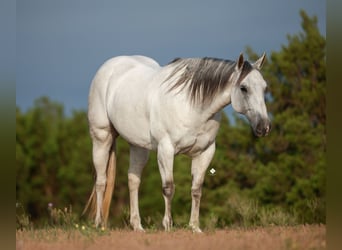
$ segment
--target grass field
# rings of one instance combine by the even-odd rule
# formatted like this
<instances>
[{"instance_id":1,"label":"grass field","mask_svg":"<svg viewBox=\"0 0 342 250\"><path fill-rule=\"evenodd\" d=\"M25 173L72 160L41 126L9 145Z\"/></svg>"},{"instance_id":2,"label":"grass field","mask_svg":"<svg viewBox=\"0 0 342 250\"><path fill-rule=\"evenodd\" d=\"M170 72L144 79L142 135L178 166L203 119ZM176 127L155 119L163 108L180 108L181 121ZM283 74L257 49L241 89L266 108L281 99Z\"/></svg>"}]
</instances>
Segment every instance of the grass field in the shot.
<instances>
[{"instance_id":1,"label":"grass field","mask_svg":"<svg viewBox=\"0 0 342 250\"><path fill-rule=\"evenodd\" d=\"M240 249L265 250L270 249L274 250L279 249L326 249L326 225L300 225L291 227L277 226L247 228L239 228L212 230L205 231L201 234L194 234L190 230L182 229L175 229L171 232L165 232L157 230L149 230L145 233L139 233L128 230L99 230L82 226L78 226L73 229L51 228L31 230L27 229L16 231L16 249L20 250L61 249L114 249L118 250L123 249L127 250L131 249L168 250L194 249L198 250L205 249Z\"/></svg>"}]
</instances>

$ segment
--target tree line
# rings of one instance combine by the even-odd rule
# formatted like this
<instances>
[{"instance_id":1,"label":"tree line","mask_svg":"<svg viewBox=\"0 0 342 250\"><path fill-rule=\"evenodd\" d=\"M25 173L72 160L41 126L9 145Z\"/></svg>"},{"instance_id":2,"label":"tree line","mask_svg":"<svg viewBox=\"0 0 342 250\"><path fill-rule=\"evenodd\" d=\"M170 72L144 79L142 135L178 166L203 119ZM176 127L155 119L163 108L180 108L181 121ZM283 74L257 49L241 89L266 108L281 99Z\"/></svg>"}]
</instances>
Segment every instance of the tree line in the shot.
<instances>
[{"instance_id":1,"label":"tree line","mask_svg":"<svg viewBox=\"0 0 342 250\"><path fill-rule=\"evenodd\" d=\"M325 223L326 191L326 53L325 38L320 33L317 27L317 18L309 16L301 10L302 30L299 34L288 35L288 43L277 52L272 52L262 72L268 84L267 106L272 118L272 131L268 137L260 139L254 137L248 123L238 115L234 115L234 125L224 113L217 139L217 149L209 169L213 168L217 171L214 175L208 171L204 184L201 206L201 219L206 225L213 223L218 226L241 224L275 223L282 224L301 223ZM16 113L16 198L34 222L38 223L48 218L48 203L58 207L72 207L74 213L81 214L94 183L94 173L91 155L91 146L86 111L75 111L69 116L65 115L63 105L52 101L45 96L36 100L32 108L23 113L17 106ZM161 190L161 182L156 159L156 153L152 153L149 161L143 172L140 194L140 207L143 225L161 221L164 205ZM114 226L127 223L129 200L127 177L129 150L128 144L120 138L117 144L117 175L110 218ZM190 159L184 156L176 156L174 164L176 192L172 203L175 223L182 225L188 221L190 215L191 193ZM250 47L246 49L251 61L258 57Z\"/></svg>"}]
</instances>

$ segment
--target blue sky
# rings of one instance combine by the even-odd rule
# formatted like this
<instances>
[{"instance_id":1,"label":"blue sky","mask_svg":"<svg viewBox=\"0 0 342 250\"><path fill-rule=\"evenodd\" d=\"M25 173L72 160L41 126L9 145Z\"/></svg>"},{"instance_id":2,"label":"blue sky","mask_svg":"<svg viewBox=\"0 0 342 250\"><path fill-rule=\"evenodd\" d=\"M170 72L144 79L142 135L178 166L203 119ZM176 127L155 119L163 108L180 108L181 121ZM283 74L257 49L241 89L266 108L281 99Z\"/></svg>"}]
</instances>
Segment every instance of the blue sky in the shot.
<instances>
[{"instance_id":1,"label":"blue sky","mask_svg":"<svg viewBox=\"0 0 342 250\"><path fill-rule=\"evenodd\" d=\"M197 0L189 1L181 0L163 1L151 0L139 1L127 0L121 1L57 0L17 0L16 26L16 103L23 111L32 106L35 99L41 96L46 96L63 104L67 113L74 109L86 109L89 86L94 75L100 65L106 60L114 56L139 54L152 57L162 65L177 57L201 57L208 56L235 60L239 54L248 46L258 53L281 50L281 45L287 43L286 34L296 34L301 31L299 10L303 9L311 16L315 14L318 18L318 25L323 35L326 31L326 1L314 0L289 1L273 0L215 0L207 1Z\"/></svg>"}]
</instances>

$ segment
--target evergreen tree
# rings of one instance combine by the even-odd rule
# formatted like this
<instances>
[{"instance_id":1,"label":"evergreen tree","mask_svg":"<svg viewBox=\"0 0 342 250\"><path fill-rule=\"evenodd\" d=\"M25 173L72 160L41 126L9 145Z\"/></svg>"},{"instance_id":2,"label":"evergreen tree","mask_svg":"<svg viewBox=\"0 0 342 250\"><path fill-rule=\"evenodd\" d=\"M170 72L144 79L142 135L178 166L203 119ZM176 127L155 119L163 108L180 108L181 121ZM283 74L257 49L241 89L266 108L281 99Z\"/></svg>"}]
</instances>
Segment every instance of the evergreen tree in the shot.
<instances>
[{"instance_id":1,"label":"evergreen tree","mask_svg":"<svg viewBox=\"0 0 342 250\"><path fill-rule=\"evenodd\" d=\"M302 222L325 221L325 200L326 136L326 116L325 112L326 104L326 86L325 39L318 30L316 17L310 18L305 12L301 11L303 33L288 36L288 44L283 46L281 52L272 52L270 61L263 71L269 85L270 92L268 96L269 102L268 106L273 118L272 122L273 128L269 137L262 140L257 140L255 147L256 154L260 160L259 165L258 180L252 194L257 196L264 203L284 205L296 211Z\"/></svg>"}]
</instances>

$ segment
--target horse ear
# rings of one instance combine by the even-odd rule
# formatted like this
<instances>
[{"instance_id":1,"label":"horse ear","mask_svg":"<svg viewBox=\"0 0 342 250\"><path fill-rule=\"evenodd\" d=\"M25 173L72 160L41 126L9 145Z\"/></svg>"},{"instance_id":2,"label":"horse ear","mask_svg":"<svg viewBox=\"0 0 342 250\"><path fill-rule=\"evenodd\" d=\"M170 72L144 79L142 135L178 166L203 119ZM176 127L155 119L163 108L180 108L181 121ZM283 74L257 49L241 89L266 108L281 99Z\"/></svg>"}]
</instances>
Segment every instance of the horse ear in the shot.
<instances>
[{"instance_id":1,"label":"horse ear","mask_svg":"<svg viewBox=\"0 0 342 250\"><path fill-rule=\"evenodd\" d=\"M262 56L254 63L253 62L253 67L257 68L259 70L261 69L266 59L266 53L264 52Z\"/></svg>"},{"instance_id":2,"label":"horse ear","mask_svg":"<svg viewBox=\"0 0 342 250\"><path fill-rule=\"evenodd\" d=\"M242 53L241 52L237 61L236 68L239 72L241 70L244 62L244 58Z\"/></svg>"}]
</instances>

